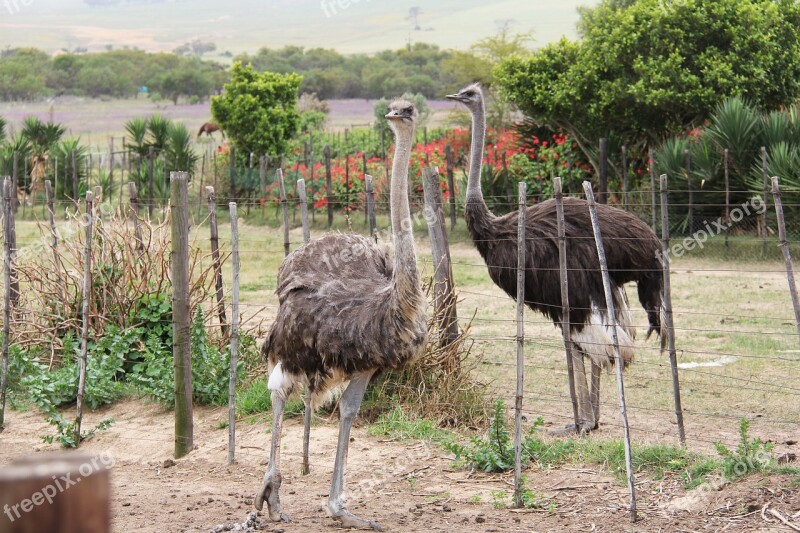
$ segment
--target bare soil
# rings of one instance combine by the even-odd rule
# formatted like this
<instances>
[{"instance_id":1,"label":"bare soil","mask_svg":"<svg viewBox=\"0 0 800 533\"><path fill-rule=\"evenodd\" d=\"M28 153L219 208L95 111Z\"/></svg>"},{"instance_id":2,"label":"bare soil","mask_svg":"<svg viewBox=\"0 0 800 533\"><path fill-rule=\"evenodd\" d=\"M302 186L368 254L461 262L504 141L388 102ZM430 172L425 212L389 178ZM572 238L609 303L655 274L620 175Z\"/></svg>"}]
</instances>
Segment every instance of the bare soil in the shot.
<instances>
[{"instance_id":1,"label":"bare soil","mask_svg":"<svg viewBox=\"0 0 800 533\"><path fill-rule=\"evenodd\" d=\"M453 466L452 459L440 447L417 441L400 441L368 435L366 427L355 427L350 448L347 482L351 512L379 522L385 531L722 531L788 531L769 510L774 509L794 524L800 523L800 494L796 480L786 476L752 476L717 490L684 490L680 481L669 477L656 481L640 476L637 482L639 519L634 525L629 521L627 488L600 465L570 465L546 471L534 466L526 470L527 486L537 493L543 509L518 510L498 507L492 502L501 498L509 506L513 489L512 476L471 473ZM147 400L129 400L90 415L89 424L109 416L115 419L114 425L80 447L84 453L108 453L116 460L112 471L114 532L208 532L218 526L245 522L260 483L268 456L269 436L267 419L237 425L237 462L227 466L227 429L218 429L227 416L226 410L202 408L195 410L195 441L199 446L186 458L172 462L173 415ZM326 516L324 506L329 486L338 427L336 420L316 420L312 430L311 475L300 476L302 421L292 418L284 426L282 505L292 522L273 525L260 517L262 530L280 532L334 531L339 525ZM52 432L37 412L10 412L2 439L1 464L17 458L57 448L42 443L40 436ZM608 438L615 435L614 427L601 427L600 437Z\"/></svg>"}]
</instances>

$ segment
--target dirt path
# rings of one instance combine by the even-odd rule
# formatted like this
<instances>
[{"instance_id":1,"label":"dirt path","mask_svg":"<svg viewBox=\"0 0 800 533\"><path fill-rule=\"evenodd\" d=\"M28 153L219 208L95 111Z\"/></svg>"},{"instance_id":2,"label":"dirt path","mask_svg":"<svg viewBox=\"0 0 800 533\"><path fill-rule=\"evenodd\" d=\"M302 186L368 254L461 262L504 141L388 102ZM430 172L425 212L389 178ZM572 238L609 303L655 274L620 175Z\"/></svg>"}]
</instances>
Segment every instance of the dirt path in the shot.
<instances>
[{"instance_id":1,"label":"dirt path","mask_svg":"<svg viewBox=\"0 0 800 533\"><path fill-rule=\"evenodd\" d=\"M718 491L685 493L676 479L653 481L642 478L638 484L640 520L634 528L628 520L626 489L599 466L567 466L551 470L531 468L526 472L529 487L535 491L544 509L517 511L493 506L503 492L505 504L510 503L513 488L509 475L471 474L455 467L441 448L416 441L402 442L368 435L365 427L354 428L348 467L348 488L351 498L350 511L377 520L386 531L629 531L687 530L714 531L727 527L728 531L781 530L776 521L766 523L759 512L766 502L788 517L800 512L797 482L785 477L761 478L756 476ZM220 409L198 409L195 416L197 449L188 457L172 463L172 415L154 404L141 400L128 400L89 417L92 424L109 415L116 420L112 427L81 447L83 452L111 454L115 462L112 472L114 532L207 532L218 526L244 522L252 508L252 497L263 475L269 441L266 422L238 426L237 465L226 466L227 430L217 429L227 413ZM337 432L336 421L317 421L312 430L311 475L299 475L302 428L299 419L288 420L284 428L282 504L292 520L289 524L261 523L265 531L285 532L334 531L338 526L322 510L328 492ZM55 448L41 443L40 435L51 432L37 412L11 412L2 440L1 462Z\"/></svg>"}]
</instances>

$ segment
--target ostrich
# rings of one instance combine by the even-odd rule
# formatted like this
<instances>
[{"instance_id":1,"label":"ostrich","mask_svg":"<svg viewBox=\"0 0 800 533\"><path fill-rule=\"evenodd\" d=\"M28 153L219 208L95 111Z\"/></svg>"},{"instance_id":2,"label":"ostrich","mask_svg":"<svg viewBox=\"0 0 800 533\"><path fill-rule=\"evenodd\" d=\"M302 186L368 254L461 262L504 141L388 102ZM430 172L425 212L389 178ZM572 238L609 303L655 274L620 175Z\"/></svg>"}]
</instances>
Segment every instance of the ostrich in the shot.
<instances>
[{"instance_id":1,"label":"ostrich","mask_svg":"<svg viewBox=\"0 0 800 533\"><path fill-rule=\"evenodd\" d=\"M289 520L281 511L279 492L282 478L280 471L280 441L283 409L287 397L298 387L304 387L313 407L336 386L349 381L339 401L340 426L337 450L327 507L330 515L347 527L380 529L376 523L360 519L347 511L343 496L345 467L352 425L371 377L384 370L399 369L422 352L427 332L426 301L421 289L413 238L408 197L408 172L417 112L411 102L399 100L392 103L386 116L396 137L396 147L392 170L390 205L395 257L368 238L351 234L330 234L303 246L288 256L279 269L277 293L279 297L278 314L262 349L272 369L268 381L273 407L272 439L269 465L254 505L261 511L266 500L272 521Z\"/></svg>"},{"instance_id":2,"label":"ostrich","mask_svg":"<svg viewBox=\"0 0 800 533\"><path fill-rule=\"evenodd\" d=\"M615 362L599 262L595 248L588 204L583 200L567 197L563 202L568 253L567 257L571 336L575 350L572 354L579 408L579 427L567 425L567 431L588 432L598 428L599 421L600 370L609 367ZM623 284L637 282L639 300L646 311L649 323L647 338L655 331L664 346L661 318L663 290L662 267L659 260L660 242L648 226L637 217L625 211L605 205L597 205L617 313L618 337L624 368L632 362L634 332ZM480 179L485 133L485 111L482 89L478 83L446 97L466 105L472 116L471 160L466 200L465 217L470 234L489 271L492 281L514 299L517 293L515 272L517 261L516 241L518 213L514 212L499 217L490 212L483 198ZM526 243L525 304L544 314L560 327L562 316L556 207L555 200L548 200L526 209ZM591 391L587 384L584 355L591 360Z\"/></svg>"}]
</instances>

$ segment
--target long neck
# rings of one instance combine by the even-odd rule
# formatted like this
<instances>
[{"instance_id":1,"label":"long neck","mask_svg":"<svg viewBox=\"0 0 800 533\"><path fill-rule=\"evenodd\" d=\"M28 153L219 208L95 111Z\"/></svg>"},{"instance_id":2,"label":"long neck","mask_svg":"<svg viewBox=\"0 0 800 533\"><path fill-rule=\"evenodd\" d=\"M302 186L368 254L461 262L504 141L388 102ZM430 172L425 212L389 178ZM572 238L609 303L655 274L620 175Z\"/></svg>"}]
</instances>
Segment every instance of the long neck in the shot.
<instances>
[{"instance_id":1,"label":"long neck","mask_svg":"<svg viewBox=\"0 0 800 533\"><path fill-rule=\"evenodd\" d=\"M394 279L399 291L410 294L416 294L419 290L419 275L417 269L413 235L413 227L411 218L408 191L408 179L413 133L413 129L398 128L395 151L392 169L390 196L390 205L392 226L395 248L395 256Z\"/></svg>"},{"instance_id":2,"label":"long neck","mask_svg":"<svg viewBox=\"0 0 800 533\"><path fill-rule=\"evenodd\" d=\"M481 171L485 141L486 127L485 110L482 102L481 106L472 112L472 133L470 159L470 166L466 199L466 220L468 228L478 248L482 251L481 243L489 238L487 232L491 230L490 221L495 218L487 206L482 195L481 182Z\"/></svg>"}]
</instances>

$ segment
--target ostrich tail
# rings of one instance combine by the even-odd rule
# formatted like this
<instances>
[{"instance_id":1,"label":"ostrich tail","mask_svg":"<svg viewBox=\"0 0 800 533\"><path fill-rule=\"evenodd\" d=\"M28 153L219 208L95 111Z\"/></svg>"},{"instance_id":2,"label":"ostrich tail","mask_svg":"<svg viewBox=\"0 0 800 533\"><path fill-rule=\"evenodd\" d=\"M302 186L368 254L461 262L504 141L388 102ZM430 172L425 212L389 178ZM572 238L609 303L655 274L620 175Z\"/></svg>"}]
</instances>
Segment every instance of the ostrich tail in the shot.
<instances>
[{"instance_id":1,"label":"ostrich tail","mask_svg":"<svg viewBox=\"0 0 800 533\"><path fill-rule=\"evenodd\" d=\"M666 344L665 312L663 298L663 276L660 270L659 270L639 280L637 284L638 294L640 302L646 311L649 325L646 335L647 340L654 332L660 337L662 353L667 345Z\"/></svg>"},{"instance_id":2,"label":"ostrich tail","mask_svg":"<svg viewBox=\"0 0 800 533\"><path fill-rule=\"evenodd\" d=\"M200 137L204 132L204 126L201 126L200 130L198 131L197 138L201 138Z\"/></svg>"}]
</instances>

